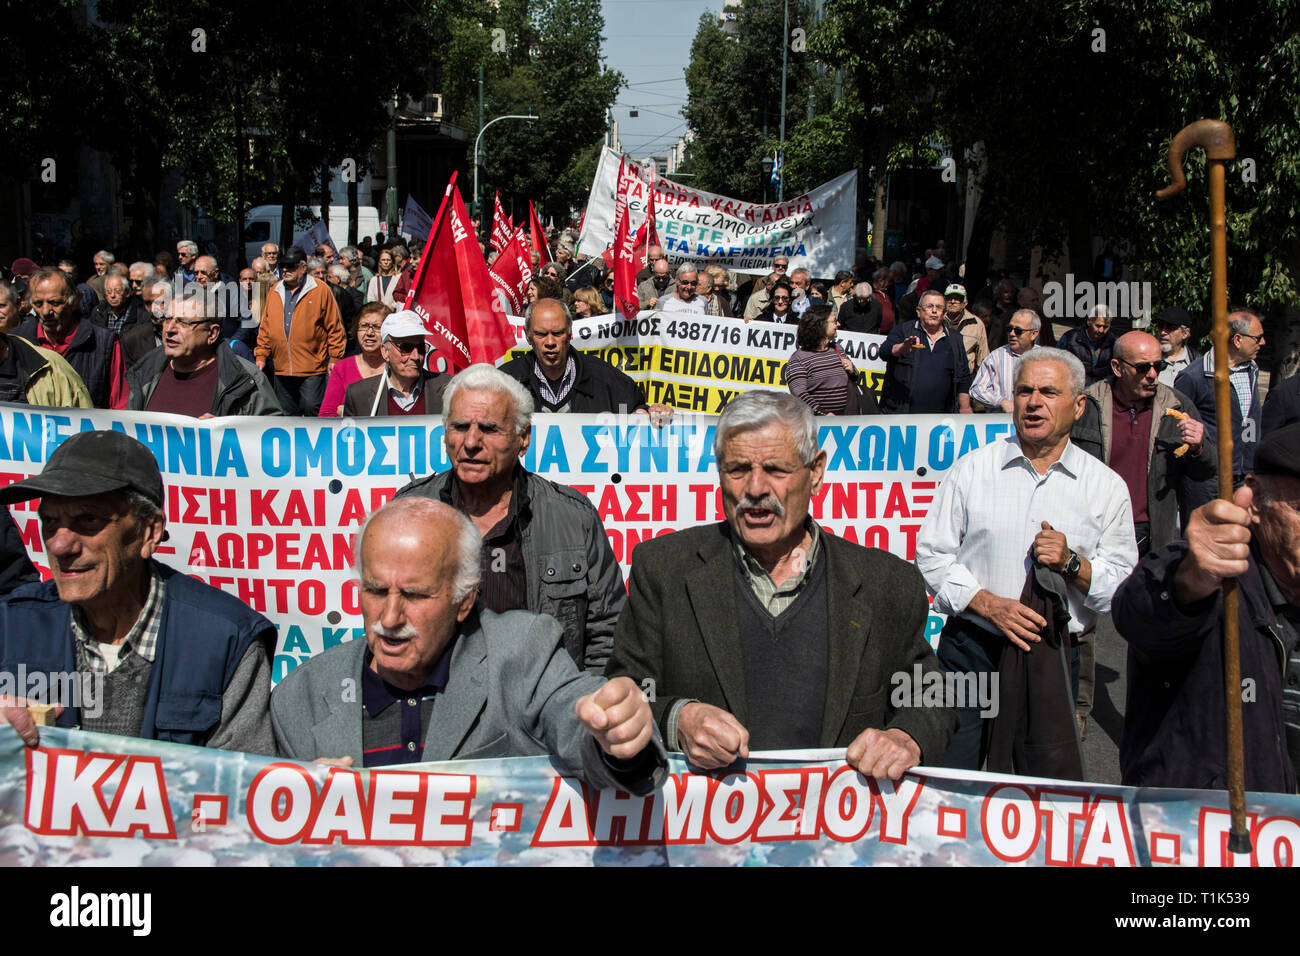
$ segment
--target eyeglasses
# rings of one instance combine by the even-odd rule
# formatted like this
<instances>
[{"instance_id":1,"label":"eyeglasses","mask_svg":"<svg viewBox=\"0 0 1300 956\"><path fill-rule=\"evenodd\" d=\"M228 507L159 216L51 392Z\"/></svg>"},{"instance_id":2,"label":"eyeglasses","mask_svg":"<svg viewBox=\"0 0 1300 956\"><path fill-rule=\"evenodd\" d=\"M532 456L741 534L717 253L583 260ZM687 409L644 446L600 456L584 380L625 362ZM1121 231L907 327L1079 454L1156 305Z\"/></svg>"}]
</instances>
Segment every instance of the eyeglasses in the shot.
<instances>
[{"instance_id":1,"label":"eyeglasses","mask_svg":"<svg viewBox=\"0 0 1300 956\"><path fill-rule=\"evenodd\" d=\"M382 323L378 324L372 324L366 323L358 326L358 331L366 331L379 332L382 328Z\"/></svg>"},{"instance_id":2,"label":"eyeglasses","mask_svg":"<svg viewBox=\"0 0 1300 956\"><path fill-rule=\"evenodd\" d=\"M1008 326L1008 335L1020 335L1040 331L1029 328L1023 328L1012 326Z\"/></svg>"},{"instance_id":3,"label":"eyeglasses","mask_svg":"<svg viewBox=\"0 0 1300 956\"><path fill-rule=\"evenodd\" d=\"M1140 377L1146 377L1153 368L1158 373L1165 371L1169 366L1168 362L1162 359L1155 362L1144 362L1134 363L1119 359L1121 363L1129 366L1135 370Z\"/></svg>"},{"instance_id":4,"label":"eyeglasses","mask_svg":"<svg viewBox=\"0 0 1300 956\"><path fill-rule=\"evenodd\" d=\"M1235 335L1239 335L1256 341L1257 343L1262 344L1265 338L1264 334L1254 335L1247 333L1234 333Z\"/></svg>"},{"instance_id":5,"label":"eyeglasses","mask_svg":"<svg viewBox=\"0 0 1300 956\"><path fill-rule=\"evenodd\" d=\"M395 348L400 354L405 355L413 351L422 356L428 349L428 344L422 341L418 342L399 342L390 339L388 344Z\"/></svg>"},{"instance_id":6,"label":"eyeglasses","mask_svg":"<svg viewBox=\"0 0 1300 956\"><path fill-rule=\"evenodd\" d=\"M777 262L773 264L773 271L785 271L788 267L788 263Z\"/></svg>"},{"instance_id":7,"label":"eyeglasses","mask_svg":"<svg viewBox=\"0 0 1300 956\"><path fill-rule=\"evenodd\" d=\"M165 326L169 323L174 323L188 328L192 328L215 322L216 320L207 318L191 319L186 319L173 316L166 316L161 319L161 324Z\"/></svg>"}]
</instances>

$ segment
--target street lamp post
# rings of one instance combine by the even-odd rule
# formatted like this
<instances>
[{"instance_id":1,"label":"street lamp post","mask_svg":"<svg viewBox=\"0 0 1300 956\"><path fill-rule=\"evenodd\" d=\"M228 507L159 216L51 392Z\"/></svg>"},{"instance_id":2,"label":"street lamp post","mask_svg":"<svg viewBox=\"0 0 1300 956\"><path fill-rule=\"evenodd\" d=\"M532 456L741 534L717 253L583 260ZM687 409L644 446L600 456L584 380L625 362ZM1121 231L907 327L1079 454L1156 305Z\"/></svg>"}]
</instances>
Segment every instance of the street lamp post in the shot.
<instances>
[{"instance_id":1,"label":"street lamp post","mask_svg":"<svg viewBox=\"0 0 1300 956\"><path fill-rule=\"evenodd\" d=\"M766 205L768 188L774 163L772 158L765 156L761 162L763 173L763 200Z\"/></svg>"},{"instance_id":2,"label":"street lamp post","mask_svg":"<svg viewBox=\"0 0 1300 956\"><path fill-rule=\"evenodd\" d=\"M473 193L474 215L481 217L481 205L479 191L479 148L483 134L494 124L506 120L526 120L531 121L539 119L536 115L511 114L496 117L483 125L475 140L473 156Z\"/></svg>"}]
</instances>

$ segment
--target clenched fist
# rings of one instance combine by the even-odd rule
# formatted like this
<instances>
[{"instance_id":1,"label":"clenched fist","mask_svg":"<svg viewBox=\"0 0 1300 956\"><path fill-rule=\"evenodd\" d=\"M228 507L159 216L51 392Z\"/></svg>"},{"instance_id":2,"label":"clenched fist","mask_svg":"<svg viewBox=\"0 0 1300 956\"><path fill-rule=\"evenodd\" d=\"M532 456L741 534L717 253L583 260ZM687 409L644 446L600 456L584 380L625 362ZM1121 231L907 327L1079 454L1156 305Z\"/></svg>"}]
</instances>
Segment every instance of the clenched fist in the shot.
<instances>
[{"instance_id":1,"label":"clenched fist","mask_svg":"<svg viewBox=\"0 0 1300 956\"><path fill-rule=\"evenodd\" d=\"M637 756L653 737L653 718L647 700L635 683L628 677L617 677L606 682L599 690L576 701L574 707L576 715L596 740L604 752L617 759L627 760Z\"/></svg>"}]
</instances>

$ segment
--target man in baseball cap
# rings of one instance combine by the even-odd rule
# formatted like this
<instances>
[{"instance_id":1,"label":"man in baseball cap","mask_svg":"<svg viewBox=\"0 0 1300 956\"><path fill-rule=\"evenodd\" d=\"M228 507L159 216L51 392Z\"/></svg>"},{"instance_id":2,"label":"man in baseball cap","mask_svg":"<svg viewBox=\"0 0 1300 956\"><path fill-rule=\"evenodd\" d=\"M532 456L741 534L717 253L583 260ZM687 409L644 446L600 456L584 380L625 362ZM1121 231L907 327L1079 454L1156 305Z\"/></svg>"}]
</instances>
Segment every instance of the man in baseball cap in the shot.
<instances>
[{"instance_id":1,"label":"man in baseball cap","mask_svg":"<svg viewBox=\"0 0 1300 956\"><path fill-rule=\"evenodd\" d=\"M412 310L399 310L386 317L381 328L381 351L386 363L385 373L361 379L347 388L344 404L344 416L366 416L441 414L443 393L451 379L449 374L431 372L426 368L425 357L428 350L425 327L419 316Z\"/></svg>"},{"instance_id":2,"label":"man in baseball cap","mask_svg":"<svg viewBox=\"0 0 1300 956\"><path fill-rule=\"evenodd\" d=\"M18 588L0 603L0 662L7 670L25 666L27 674L48 674L46 698L0 699L0 722L11 723L30 746L37 746L36 715L48 711L60 726L78 726L86 730L272 755L274 751L269 721L270 657L276 634L273 624L234 597L152 559L165 536L164 485L156 460L146 446L118 431L85 431L68 438L51 454L42 473L0 489L0 505L38 498L41 540L53 580Z\"/></svg>"},{"instance_id":3,"label":"man in baseball cap","mask_svg":"<svg viewBox=\"0 0 1300 956\"><path fill-rule=\"evenodd\" d=\"M950 331L955 331L961 334L969 367L972 375L978 372L981 365L990 353L986 330L981 320L967 308L967 298L965 286L957 282L946 286L944 293L945 301L945 324Z\"/></svg>"},{"instance_id":4,"label":"man in baseball cap","mask_svg":"<svg viewBox=\"0 0 1300 956\"><path fill-rule=\"evenodd\" d=\"M1246 789L1257 791L1295 793L1295 764L1300 761L1300 574L1300 422L1266 434L1255 453L1254 470L1230 502L1216 499L1192 512L1183 539L1148 553L1116 593L1111 608L1117 629L1128 642L1128 706L1119 754L1124 785L1210 789L1227 788L1221 584L1236 578L1242 687L1250 687L1249 703L1242 707Z\"/></svg>"}]
</instances>

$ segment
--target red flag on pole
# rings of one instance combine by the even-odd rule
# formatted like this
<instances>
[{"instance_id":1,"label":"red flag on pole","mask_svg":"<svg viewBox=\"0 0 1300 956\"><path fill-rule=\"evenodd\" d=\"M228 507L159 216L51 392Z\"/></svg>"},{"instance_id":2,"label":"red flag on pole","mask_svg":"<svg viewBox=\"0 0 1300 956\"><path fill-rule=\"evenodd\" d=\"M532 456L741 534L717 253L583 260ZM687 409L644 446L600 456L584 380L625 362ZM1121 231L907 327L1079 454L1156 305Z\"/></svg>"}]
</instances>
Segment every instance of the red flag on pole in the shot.
<instances>
[{"instance_id":1,"label":"red flag on pole","mask_svg":"<svg viewBox=\"0 0 1300 956\"><path fill-rule=\"evenodd\" d=\"M494 212L492 229L490 239L490 247L499 254L511 240L514 232L513 225L500 202L498 192L494 196Z\"/></svg>"},{"instance_id":2,"label":"red flag on pole","mask_svg":"<svg viewBox=\"0 0 1300 956\"><path fill-rule=\"evenodd\" d=\"M641 227L645 230L642 249L641 264L643 268L648 261L648 245L660 245L657 229L654 192L653 186L646 187L650 193L647 209L647 216Z\"/></svg>"},{"instance_id":3,"label":"red flag on pole","mask_svg":"<svg viewBox=\"0 0 1300 956\"><path fill-rule=\"evenodd\" d=\"M616 308L627 318L633 318L640 309L636 292L634 238L631 233L627 198L628 184L626 173L626 159L621 161L617 190L615 228L614 296Z\"/></svg>"},{"instance_id":4,"label":"red flag on pole","mask_svg":"<svg viewBox=\"0 0 1300 956\"><path fill-rule=\"evenodd\" d=\"M493 292L493 283L476 237L470 227L468 213L455 183L458 176L453 172L404 307L414 310L425 324L429 342L447 362L449 372L455 373L473 363L493 363L515 345L515 336L499 300Z\"/></svg>"},{"instance_id":5,"label":"red flag on pole","mask_svg":"<svg viewBox=\"0 0 1300 956\"><path fill-rule=\"evenodd\" d=\"M498 290L502 292L508 301L511 315L522 315L527 302L527 286L533 276L531 265L529 250L524 240L524 231L522 227L510 239L489 268L489 272Z\"/></svg>"},{"instance_id":6,"label":"red flag on pole","mask_svg":"<svg viewBox=\"0 0 1300 956\"><path fill-rule=\"evenodd\" d=\"M539 268L544 267L553 260L549 248L542 225L531 200L529 200L529 214L530 218L529 229L531 235L532 249L539 254Z\"/></svg>"}]
</instances>

